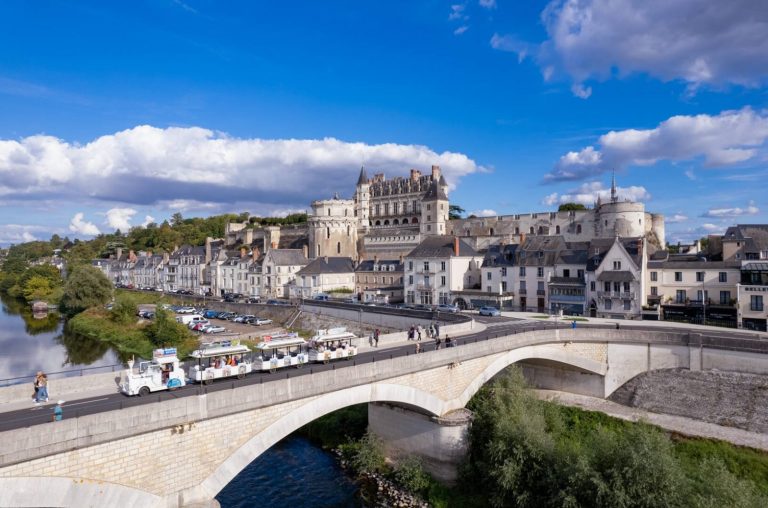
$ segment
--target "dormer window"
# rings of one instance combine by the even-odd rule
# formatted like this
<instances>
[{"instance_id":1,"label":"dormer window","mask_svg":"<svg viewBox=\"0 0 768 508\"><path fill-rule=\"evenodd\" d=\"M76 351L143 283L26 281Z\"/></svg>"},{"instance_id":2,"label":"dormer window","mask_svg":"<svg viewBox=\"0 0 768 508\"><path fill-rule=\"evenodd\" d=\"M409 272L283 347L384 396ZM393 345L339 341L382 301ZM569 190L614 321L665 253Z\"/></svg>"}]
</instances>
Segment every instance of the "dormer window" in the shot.
<instances>
[{"instance_id":1,"label":"dormer window","mask_svg":"<svg viewBox=\"0 0 768 508\"><path fill-rule=\"evenodd\" d=\"M621 261L615 260L617 261L613 261L613 269L616 270L621 270Z\"/></svg>"}]
</instances>

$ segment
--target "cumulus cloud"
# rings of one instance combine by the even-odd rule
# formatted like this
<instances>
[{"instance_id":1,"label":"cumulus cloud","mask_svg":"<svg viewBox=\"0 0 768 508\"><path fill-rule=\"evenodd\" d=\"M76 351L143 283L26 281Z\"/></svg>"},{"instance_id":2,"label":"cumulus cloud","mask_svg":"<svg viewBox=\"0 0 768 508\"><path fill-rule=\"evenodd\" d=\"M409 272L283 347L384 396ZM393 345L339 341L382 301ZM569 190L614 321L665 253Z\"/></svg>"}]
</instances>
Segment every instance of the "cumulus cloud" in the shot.
<instances>
[{"instance_id":1,"label":"cumulus cloud","mask_svg":"<svg viewBox=\"0 0 768 508\"><path fill-rule=\"evenodd\" d=\"M151 223L153 223L155 222L155 218L149 215L146 215L144 220L141 225L143 227L145 227Z\"/></svg>"},{"instance_id":2,"label":"cumulus cloud","mask_svg":"<svg viewBox=\"0 0 768 508\"><path fill-rule=\"evenodd\" d=\"M569 76L577 83L593 78L606 79L616 74L622 76L634 73L645 73L665 81L680 80L687 83L694 89L703 85L719 86L733 84L755 87L765 84L768 73L768 3L749 0L733 0L714 4L706 0L553 0L541 13L549 38L542 46L541 59Z\"/></svg>"},{"instance_id":3,"label":"cumulus cloud","mask_svg":"<svg viewBox=\"0 0 768 508\"><path fill-rule=\"evenodd\" d=\"M496 0L479 0L479 5L484 8L489 9L493 9L497 7Z\"/></svg>"},{"instance_id":4,"label":"cumulus cloud","mask_svg":"<svg viewBox=\"0 0 768 508\"><path fill-rule=\"evenodd\" d=\"M468 216L469 215L473 215L477 217L495 217L499 215L495 210L489 209L482 209L469 212Z\"/></svg>"},{"instance_id":5,"label":"cumulus cloud","mask_svg":"<svg viewBox=\"0 0 768 508\"><path fill-rule=\"evenodd\" d=\"M545 181L568 180L578 180L593 177L612 169L621 169L629 165L649 166L662 160L681 161L703 157L706 165L711 167L731 165L753 159L768 138L768 113L754 111L748 107L737 111L725 111L717 115L674 116L662 122L654 129L629 129L621 131L612 131L599 138L600 150L591 145L577 152L569 152L561 157L554 170L545 176Z\"/></svg>"},{"instance_id":6,"label":"cumulus cloud","mask_svg":"<svg viewBox=\"0 0 768 508\"><path fill-rule=\"evenodd\" d=\"M556 192L550 194L541 200L543 205L550 206L566 203L577 203L585 205L592 205L597 201L598 197L604 202L610 200L611 192L610 188L605 188L601 182L597 181L585 183L578 187L561 194ZM617 194L620 200L627 200L635 202L646 201L652 199L650 194L643 186L631 186L627 187L617 187Z\"/></svg>"},{"instance_id":7,"label":"cumulus cloud","mask_svg":"<svg viewBox=\"0 0 768 508\"><path fill-rule=\"evenodd\" d=\"M721 235L725 233L726 227L727 226L710 223L704 223L697 226L678 230L673 230L668 232L667 236L670 243L682 242L689 243L693 241L709 235Z\"/></svg>"},{"instance_id":8,"label":"cumulus cloud","mask_svg":"<svg viewBox=\"0 0 768 508\"><path fill-rule=\"evenodd\" d=\"M88 236L94 236L100 234L98 227L93 223L84 220L84 214L80 212L75 214L70 223L69 228L73 233Z\"/></svg>"},{"instance_id":9,"label":"cumulus cloud","mask_svg":"<svg viewBox=\"0 0 768 508\"><path fill-rule=\"evenodd\" d=\"M517 54L518 62L522 62L529 54L531 50L531 45L511 35L500 35L497 33L492 36L490 43L491 47L498 50Z\"/></svg>"},{"instance_id":10,"label":"cumulus cloud","mask_svg":"<svg viewBox=\"0 0 768 508\"><path fill-rule=\"evenodd\" d=\"M425 146L388 143L373 145L360 142L345 142L334 138L316 139L240 139L199 127L163 129L145 125L101 137L83 145L70 143L51 136L38 135L16 140L0 140L0 196L12 196L16 199L88 199L137 205L153 205L170 201L216 203L269 203L273 205L294 206L302 205L312 199L329 196L337 191L343 195L351 194L361 163L371 170L403 175L410 167L426 169L435 164L441 166L450 187L454 187L461 177L484 169L464 154L446 151L438 153Z\"/></svg>"},{"instance_id":11,"label":"cumulus cloud","mask_svg":"<svg viewBox=\"0 0 768 508\"><path fill-rule=\"evenodd\" d=\"M747 207L743 208L738 207L722 208L713 208L702 214L702 217L715 218L729 218L753 215L757 215L759 213L759 209L755 206L754 202L750 201Z\"/></svg>"},{"instance_id":12,"label":"cumulus cloud","mask_svg":"<svg viewBox=\"0 0 768 508\"><path fill-rule=\"evenodd\" d=\"M43 235L41 233L47 229L43 227L35 225L5 224L0 226L0 245L15 244L43 239Z\"/></svg>"},{"instance_id":13,"label":"cumulus cloud","mask_svg":"<svg viewBox=\"0 0 768 508\"><path fill-rule=\"evenodd\" d=\"M137 212L135 209L129 208L112 208L106 212L106 222L109 227L114 230L120 229L123 232L127 232L131 226L130 222L132 218Z\"/></svg>"},{"instance_id":14,"label":"cumulus cloud","mask_svg":"<svg viewBox=\"0 0 768 508\"><path fill-rule=\"evenodd\" d=\"M683 214L678 213L671 216L665 217L665 222L668 223L678 223L688 221L689 217Z\"/></svg>"}]
</instances>

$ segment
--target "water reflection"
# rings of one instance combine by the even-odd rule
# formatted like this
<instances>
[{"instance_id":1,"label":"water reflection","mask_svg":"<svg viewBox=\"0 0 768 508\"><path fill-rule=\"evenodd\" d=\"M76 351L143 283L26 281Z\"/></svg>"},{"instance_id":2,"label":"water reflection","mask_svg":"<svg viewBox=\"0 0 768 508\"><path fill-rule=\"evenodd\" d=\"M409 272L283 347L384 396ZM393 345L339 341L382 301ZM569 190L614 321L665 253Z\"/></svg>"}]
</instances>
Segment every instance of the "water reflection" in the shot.
<instances>
[{"instance_id":1,"label":"water reflection","mask_svg":"<svg viewBox=\"0 0 768 508\"><path fill-rule=\"evenodd\" d=\"M57 313L53 312L40 319L35 319L29 306L24 302L2 296L0 314L0 380L33 375L37 371L55 372L87 366L105 366L120 363L115 353L101 342L86 338L73 336L64 332L63 322ZM0 381L0 385L13 383L13 381Z\"/></svg>"}]
</instances>

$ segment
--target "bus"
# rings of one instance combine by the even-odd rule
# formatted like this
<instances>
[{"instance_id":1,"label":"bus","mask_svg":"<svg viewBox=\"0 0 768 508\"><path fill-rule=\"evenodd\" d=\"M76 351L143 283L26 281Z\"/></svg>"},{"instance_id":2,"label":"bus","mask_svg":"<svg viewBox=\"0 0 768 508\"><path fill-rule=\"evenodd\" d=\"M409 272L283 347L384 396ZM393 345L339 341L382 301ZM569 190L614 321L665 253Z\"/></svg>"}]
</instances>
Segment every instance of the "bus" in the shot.
<instances>
[{"instance_id":1,"label":"bus","mask_svg":"<svg viewBox=\"0 0 768 508\"><path fill-rule=\"evenodd\" d=\"M195 364L188 368L188 378L192 381L200 383L209 384L215 379L231 377L243 378L252 371L252 364L250 358L251 349L244 345L240 345L238 341L221 341L203 345L200 349L194 351L189 355L192 360L196 360Z\"/></svg>"},{"instance_id":2,"label":"bus","mask_svg":"<svg viewBox=\"0 0 768 508\"><path fill-rule=\"evenodd\" d=\"M349 359L357 354L357 347L354 342L358 338L344 327L338 327L325 330L319 330L309 341L309 361L327 363L332 360L339 359Z\"/></svg>"},{"instance_id":3,"label":"bus","mask_svg":"<svg viewBox=\"0 0 768 508\"><path fill-rule=\"evenodd\" d=\"M275 336L266 336L262 337L262 341L256 346L253 361L255 370L266 371L273 373L278 369L285 367L293 367L300 368L309 361L306 346L306 341L294 333Z\"/></svg>"}]
</instances>

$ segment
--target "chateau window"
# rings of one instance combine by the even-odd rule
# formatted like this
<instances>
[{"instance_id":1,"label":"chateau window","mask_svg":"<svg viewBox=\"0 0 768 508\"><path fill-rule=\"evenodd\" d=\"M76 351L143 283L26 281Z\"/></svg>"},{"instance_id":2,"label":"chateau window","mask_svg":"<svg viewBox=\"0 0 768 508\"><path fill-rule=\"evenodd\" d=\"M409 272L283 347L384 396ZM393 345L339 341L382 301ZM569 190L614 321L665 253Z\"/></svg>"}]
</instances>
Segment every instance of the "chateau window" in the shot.
<instances>
[{"instance_id":1,"label":"chateau window","mask_svg":"<svg viewBox=\"0 0 768 508\"><path fill-rule=\"evenodd\" d=\"M408 281L409 285L413 285L413 276L411 275L408 276Z\"/></svg>"},{"instance_id":2,"label":"chateau window","mask_svg":"<svg viewBox=\"0 0 768 508\"><path fill-rule=\"evenodd\" d=\"M584 270L582 269L577 269L577 276L578 278L583 279L584 277Z\"/></svg>"},{"instance_id":3,"label":"chateau window","mask_svg":"<svg viewBox=\"0 0 768 508\"><path fill-rule=\"evenodd\" d=\"M446 278L445 276L441 276L441 286L445 286L446 284Z\"/></svg>"},{"instance_id":4,"label":"chateau window","mask_svg":"<svg viewBox=\"0 0 768 508\"><path fill-rule=\"evenodd\" d=\"M604 291L606 292L610 292L611 290L611 286L610 282L606 281L605 283L604 281Z\"/></svg>"},{"instance_id":5,"label":"chateau window","mask_svg":"<svg viewBox=\"0 0 768 508\"><path fill-rule=\"evenodd\" d=\"M327 227L326 230L327 239L330 239L330 227Z\"/></svg>"},{"instance_id":6,"label":"chateau window","mask_svg":"<svg viewBox=\"0 0 768 508\"><path fill-rule=\"evenodd\" d=\"M329 207L327 210L327 215L330 216L331 214L331 210Z\"/></svg>"},{"instance_id":7,"label":"chateau window","mask_svg":"<svg viewBox=\"0 0 768 508\"><path fill-rule=\"evenodd\" d=\"M410 261L408 263L408 270L411 271L413 270L413 263L414 262Z\"/></svg>"},{"instance_id":8,"label":"chateau window","mask_svg":"<svg viewBox=\"0 0 768 508\"><path fill-rule=\"evenodd\" d=\"M431 221L431 215L429 215L428 214L427 219L428 222Z\"/></svg>"},{"instance_id":9,"label":"chateau window","mask_svg":"<svg viewBox=\"0 0 768 508\"><path fill-rule=\"evenodd\" d=\"M590 281L590 291L593 291L593 293L596 289L596 285L595 281Z\"/></svg>"},{"instance_id":10,"label":"chateau window","mask_svg":"<svg viewBox=\"0 0 768 508\"><path fill-rule=\"evenodd\" d=\"M375 211L374 215L379 216L380 214L380 205L376 203L374 211L375 209Z\"/></svg>"},{"instance_id":11,"label":"chateau window","mask_svg":"<svg viewBox=\"0 0 768 508\"><path fill-rule=\"evenodd\" d=\"M520 234L520 230L519 227L515 227L515 233L513 234L518 235Z\"/></svg>"},{"instance_id":12,"label":"chateau window","mask_svg":"<svg viewBox=\"0 0 768 508\"><path fill-rule=\"evenodd\" d=\"M397 203L393 203L393 214L396 215L399 213L398 207L399 209L399 204Z\"/></svg>"},{"instance_id":13,"label":"chateau window","mask_svg":"<svg viewBox=\"0 0 768 508\"><path fill-rule=\"evenodd\" d=\"M506 267L502 267L501 270L501 276L506 276L507 274L507 269Z\"/></svg>"},{"instance_id":14,"label":"chateau window","mask_svg":"<svg viewBox=\"0 0 768 508\"><path fill-rule=\"evenodd\" d=\"M384 215L389 215L389 203L385 203L384 206Z\"/></svg>"},{"instance_id":15,"label":"chateau window","mask_svg":"<svg viewBox=\"0 0 768 508\"><path fill-rule=\"evenodd\" d=\"M624 310L627 311L631 310L631 300L625 300L623 301L624 305Z\"/></svg>"}]
</instances>

